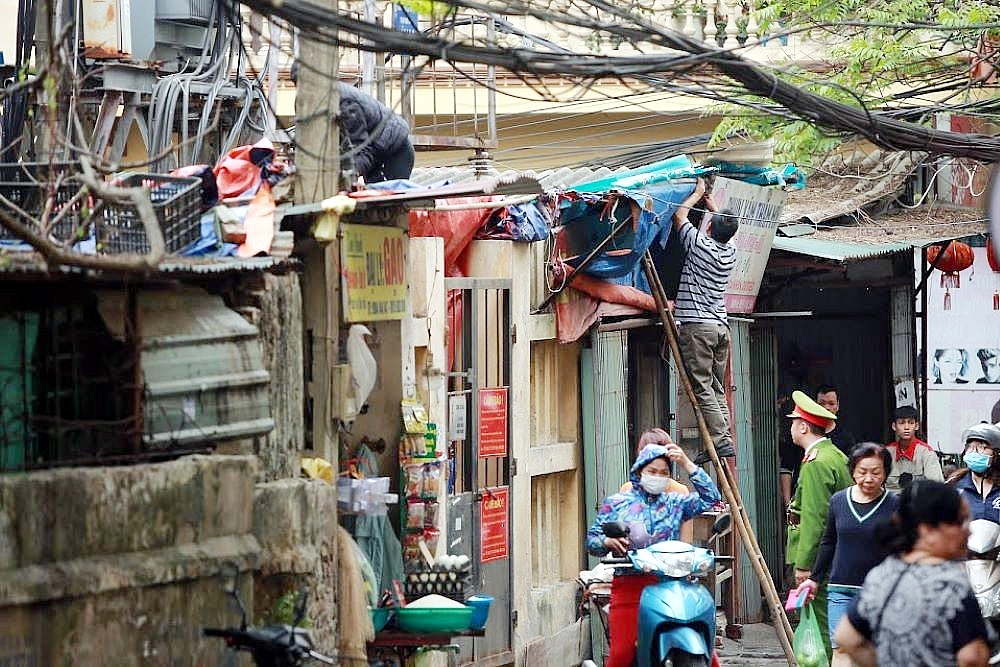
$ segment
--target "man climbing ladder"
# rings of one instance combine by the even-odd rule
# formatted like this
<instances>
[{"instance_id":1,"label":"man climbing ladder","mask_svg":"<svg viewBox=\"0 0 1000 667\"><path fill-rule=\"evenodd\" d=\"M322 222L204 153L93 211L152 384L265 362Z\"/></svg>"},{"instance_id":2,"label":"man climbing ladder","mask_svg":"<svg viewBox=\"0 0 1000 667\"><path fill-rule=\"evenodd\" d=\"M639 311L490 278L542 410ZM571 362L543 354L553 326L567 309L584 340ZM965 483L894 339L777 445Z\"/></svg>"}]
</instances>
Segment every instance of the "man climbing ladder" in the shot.
<instances>
[{"instance_id":1,"label":"man climbing ladder","mask_svg":"<svg viewBox=\"0 0 1000 667\"><path fill-rule=\"evenodd\" d=\"M729 278L736 261L736 247L728 243L738 230L739 220L730 210L719 212L700 177L693 192L676 210L673 217L673 226L686 253L686 258L682 269L674 313L678 326L678 343L697 398L719 457L735 457L724 382L729 359L730 333L725 303L725 292ZM711 218L705 232L698 231L688 220L689 212L702 200ZM701 465L710 459L706 451L694 460Z\"/></svg>"}]
</instances>

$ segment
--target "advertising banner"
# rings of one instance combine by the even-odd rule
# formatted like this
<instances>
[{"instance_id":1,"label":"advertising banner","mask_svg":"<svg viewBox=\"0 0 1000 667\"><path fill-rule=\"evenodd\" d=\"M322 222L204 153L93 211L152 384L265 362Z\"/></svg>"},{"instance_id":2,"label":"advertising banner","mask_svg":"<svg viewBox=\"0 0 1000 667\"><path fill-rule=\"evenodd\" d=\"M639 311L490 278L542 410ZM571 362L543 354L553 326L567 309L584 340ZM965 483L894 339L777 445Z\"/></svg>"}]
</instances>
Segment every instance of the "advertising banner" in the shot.
<instances>
[{"instance_id":1,"label":"advertising banner","mask_svg":"<svg viewBox=\"0 0 1000 667\"><path fill-rule=\"evenodd\" d=\"M726 309L729 314L745 314L753 312L756 299L767 263L782 210L787 194L777 187L764 187L720 177L715 180L712 191L712 198L720 210L731 209L740 219L740 226L733 241L737 249L736 264L731 274L726 295Z\"/></svg>"},{"instance_id":2,"label":"advertising banner","mask_svg":"<svg viewBox=\"0 0 1000 667\"><path fill-rule=\"evenodd\" d=\"M406 315L405 231L394 227L341 224L342 234L341 247L341 266L343 301L343 319L351 323L401 319Z\"/></svg>"},{"instance_id":3,"label":"advertising banner","mask_svg":"<svg viewBox=\"0 0 1000 667\"><path fill-rule=\"evenodd\" d=\"M927 281L927 339L926 343L927 413L925 421L928 444L941 451L958 453L962 450L961 433L967 427L982 421L1000 422L1000 304L996 295L1000 294L1000 274L992 271L986 256L986 248L973 248L974 264L959 274L959 287L942 288L940 270L933 271Z\"/></svg>"}]
</instances>

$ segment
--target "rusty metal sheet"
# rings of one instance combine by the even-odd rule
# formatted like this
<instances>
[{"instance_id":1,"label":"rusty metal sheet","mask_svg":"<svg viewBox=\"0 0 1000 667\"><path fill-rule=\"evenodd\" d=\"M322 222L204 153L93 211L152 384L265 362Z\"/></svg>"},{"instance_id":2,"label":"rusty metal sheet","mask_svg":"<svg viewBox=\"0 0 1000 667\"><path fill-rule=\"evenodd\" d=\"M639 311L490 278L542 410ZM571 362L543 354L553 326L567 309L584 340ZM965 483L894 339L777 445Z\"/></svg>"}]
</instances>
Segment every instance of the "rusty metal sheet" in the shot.
<instances>
[{"instance_id":1,"label":"rusty metal sheet","mask_svg":"<svg viewBox=\"0 0 1000 667\"><path fill-rule=\"evenodd\" d=\"M119 58L127 54L122 51L122 38L121 33L119 0L84 0L82 6L84 23L83 28L84 53L85 57L97 59Z\"/></svg>"}]
</instances>

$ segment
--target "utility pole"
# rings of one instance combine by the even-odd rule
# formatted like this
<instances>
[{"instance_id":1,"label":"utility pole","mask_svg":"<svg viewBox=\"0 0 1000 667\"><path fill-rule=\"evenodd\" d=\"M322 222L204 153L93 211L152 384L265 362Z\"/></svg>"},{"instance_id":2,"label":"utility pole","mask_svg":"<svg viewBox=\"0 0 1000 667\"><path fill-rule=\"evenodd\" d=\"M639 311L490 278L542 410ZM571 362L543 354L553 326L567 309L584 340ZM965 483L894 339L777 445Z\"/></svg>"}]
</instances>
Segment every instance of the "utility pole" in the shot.
<instances>
[{"instance_id":1,"label":"utility pole","mask_svg":"<svg viewBox=\"0 0 1000 667\"><path fill-rule=\"evenodd\" d=\"M339 434L334 406L339 404L338 388L333 385L333 367L338 361L340 318L339 238L323 243L310 240L304 253L303 306L307 359L312 361L306 370L308 411L304 417L311 422L313 452L330 462L335 471L339 468ZM295 162L299 179L295 189L295 203L314 203L338 193L340 177L338 116L339 103L337 46L319 41L314 34L302 33L298 51L298 78L296 88ZM324 598L340 601L337 576L324 577ZM339 546L335 531L329 542L331 563L339 563ZM339 631L342 620L334 604L325 611L338 617L325 620ZM312 0L315 4L325 7L331 14L337 12L337 0ZM336 515L325 518L327 525L336 527Z\"/></svg>"}]
</instances>

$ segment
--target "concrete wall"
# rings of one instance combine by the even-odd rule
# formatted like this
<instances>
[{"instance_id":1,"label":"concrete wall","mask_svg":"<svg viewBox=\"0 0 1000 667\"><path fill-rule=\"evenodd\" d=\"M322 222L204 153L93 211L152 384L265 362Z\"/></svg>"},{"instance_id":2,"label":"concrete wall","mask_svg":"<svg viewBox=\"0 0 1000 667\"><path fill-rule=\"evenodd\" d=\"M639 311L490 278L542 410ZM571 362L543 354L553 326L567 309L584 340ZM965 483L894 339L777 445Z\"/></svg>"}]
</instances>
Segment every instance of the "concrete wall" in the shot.
<instances>
[{"instance_id":1,"label":"concrete wall","mask_svg":"<svg viewBox=\"0 0 1000 667\"><path fill-rule=\"evenodd\" d=\"M74 468L0 476L0 662L53 665L86 664L140 665L149 663L208 665L223 664L227 654L220 642L200 638L202 626L231 624L238 620L222 587L219 573L231 564L245 573L255 566L261 550L250 529L256 462L252 456L192 456L165 463L113 468ZM249 597L251 578L243 576L242 590Z\"/></svg>"},{"instance_id":2,"label":"concrete wall","mask_svg":"<svg viewBox=\"0 0 1000 667\"><path fill-rule=\"evenodd\" d=\"M262 618L280 596L297 591L303 584L310 589L306 615L311 624L311 632L317 649L332 655L337 648L338 601L337 596L337 524L335 487L324 482L301 479L286 479L256 485L253 504L253 530L262 549L254 593L254 618Z\"/></svg>"}]
</instances>

